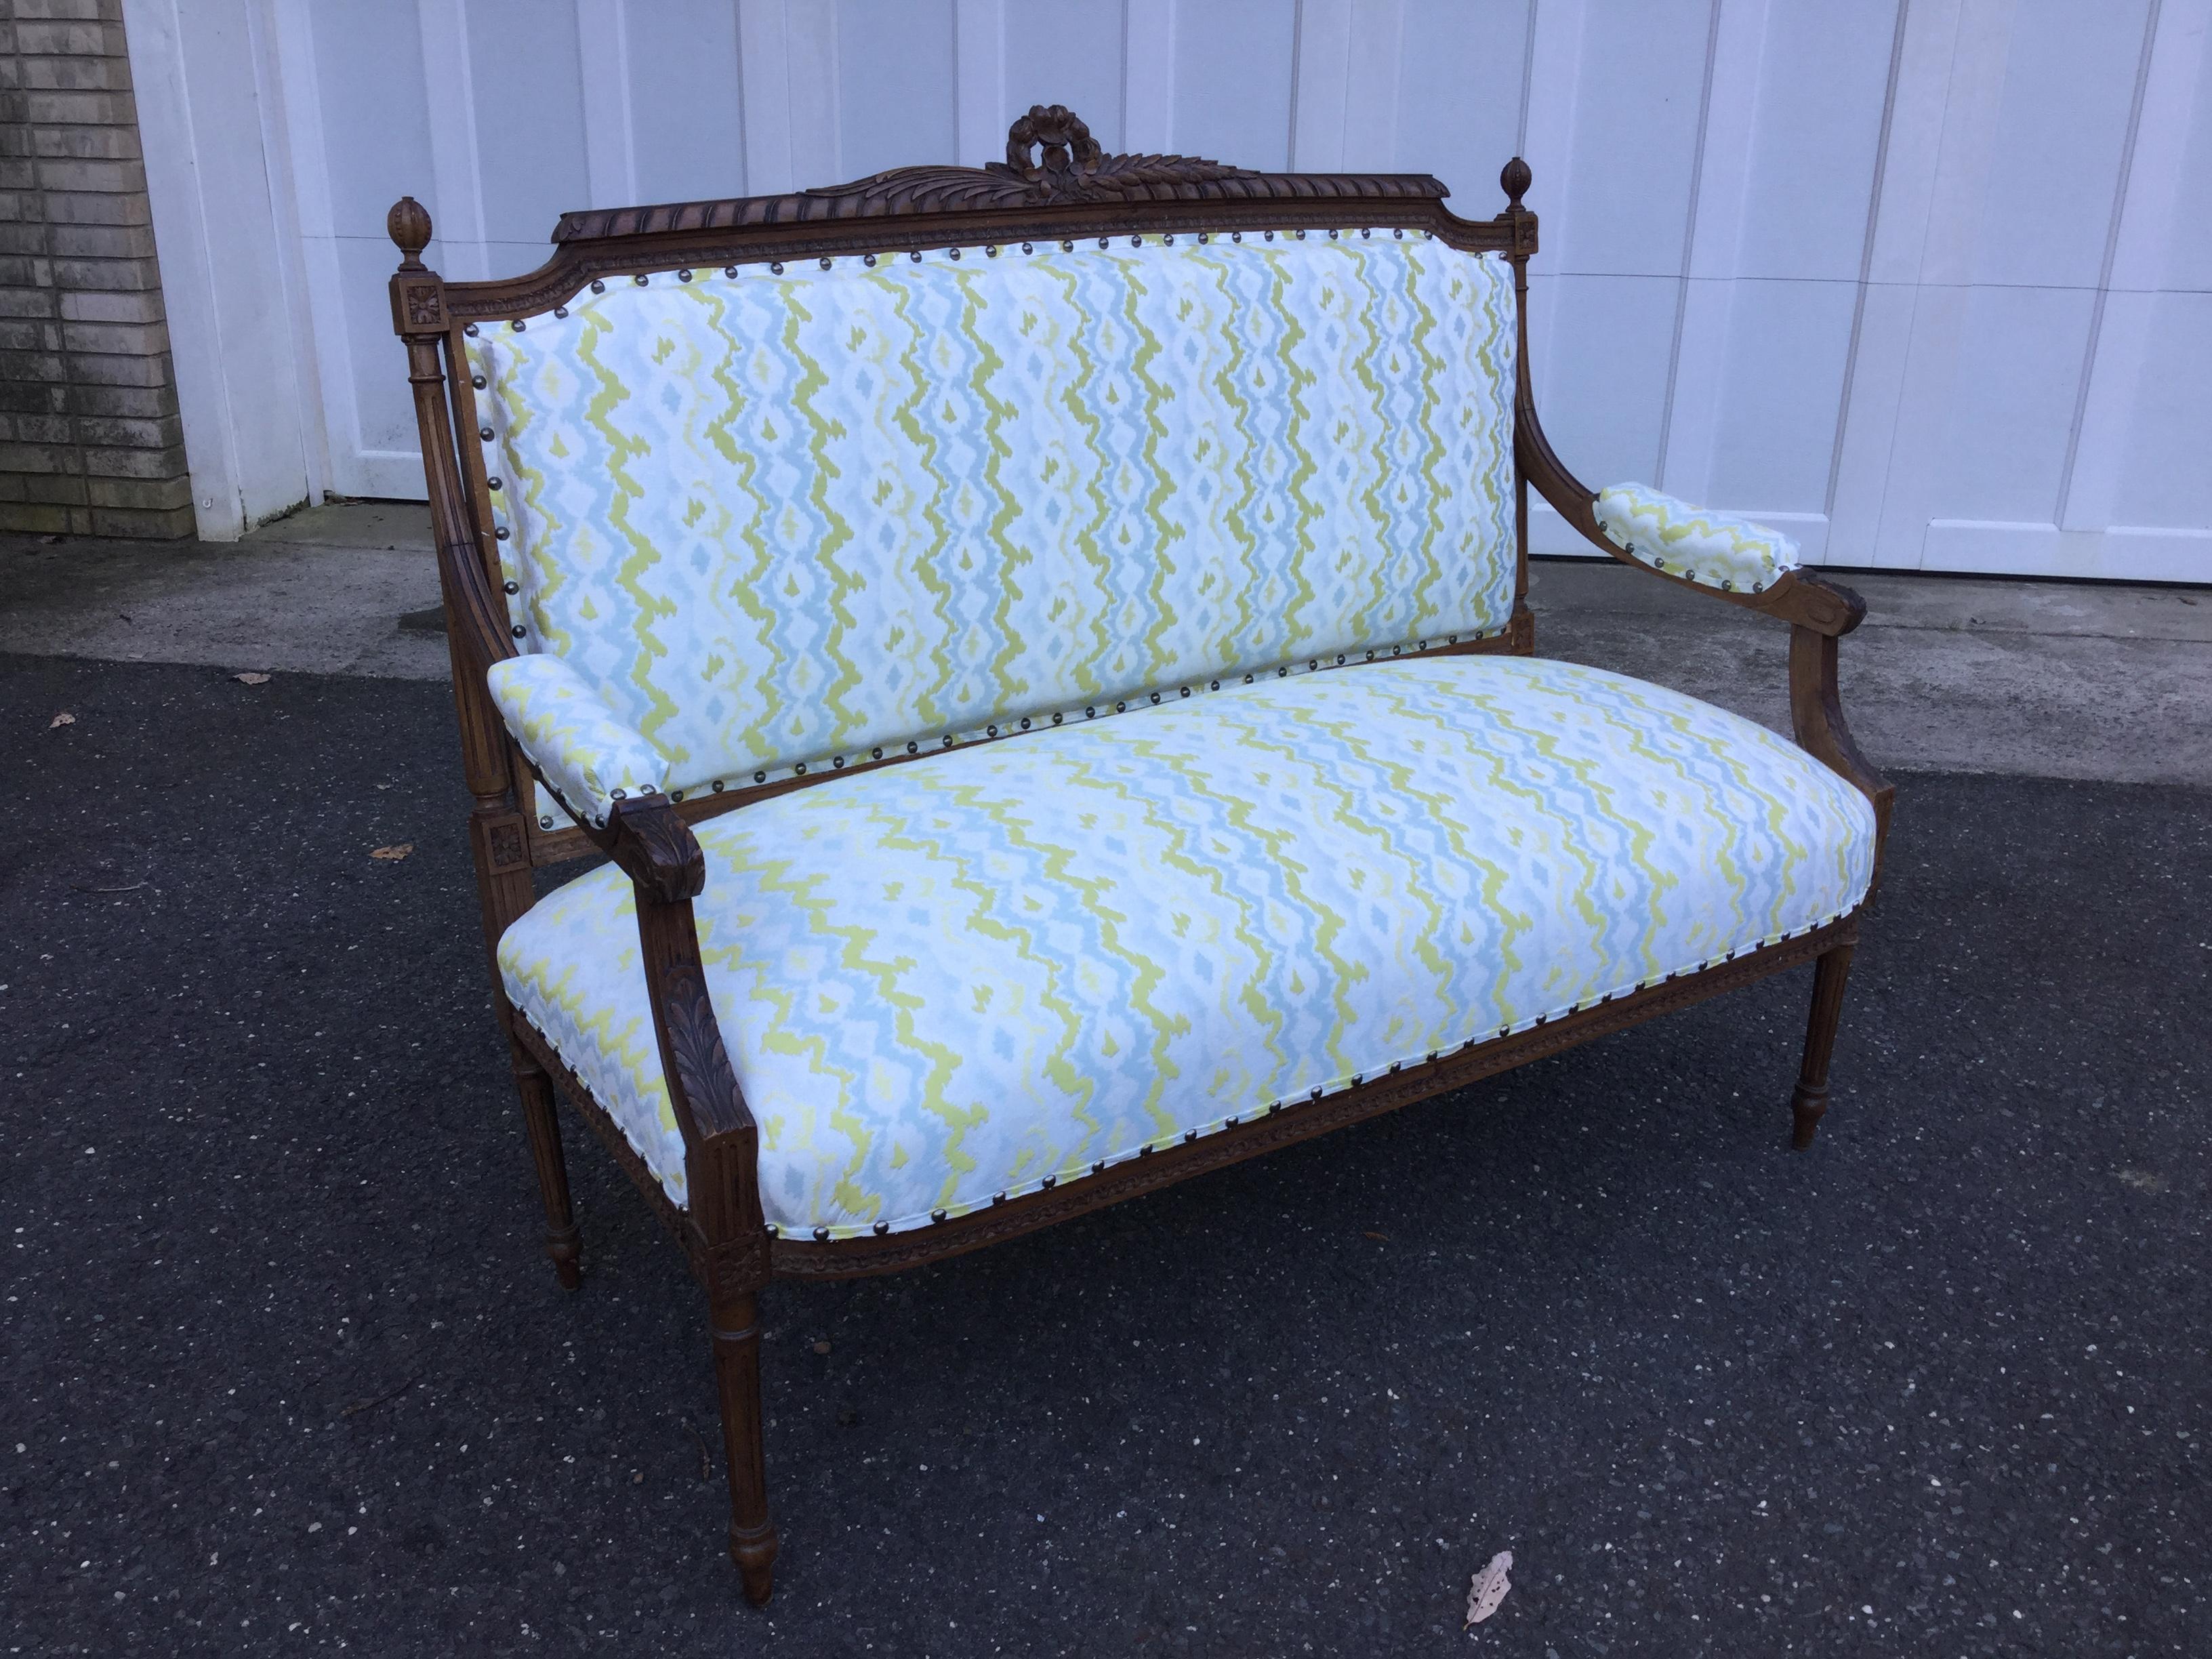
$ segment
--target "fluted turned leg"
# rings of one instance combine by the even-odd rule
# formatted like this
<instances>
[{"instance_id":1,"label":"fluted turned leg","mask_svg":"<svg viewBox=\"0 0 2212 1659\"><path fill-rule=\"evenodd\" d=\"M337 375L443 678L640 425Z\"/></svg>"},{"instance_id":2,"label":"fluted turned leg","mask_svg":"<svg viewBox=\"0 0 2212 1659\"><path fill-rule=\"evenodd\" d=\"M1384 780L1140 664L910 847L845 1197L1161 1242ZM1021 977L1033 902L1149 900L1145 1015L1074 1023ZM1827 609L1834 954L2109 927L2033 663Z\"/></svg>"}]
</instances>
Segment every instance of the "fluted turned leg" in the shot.
<instances>
[{"instance_id":1,"label":"fluted turned leg","mask_svg":"<svg viewBox=\"0 0 2212 1659\"><path fill-rule=\"evenodd\" d=\"M779 1541L768 1512L760 1380L757 1296L747 1293L717 1301L712 1312L713 1338L731 1503L728 1547L749 1601L758 1606L770 1598Z\"/></svg>"},{"instance_id":2,"label":"fluted turned leg","mask_svg":"<svg viewBox=\"0 0 2212 1659\"><path fill-rule=\"evenodd\" d=\"M545 1073L532 1064L525 1070L519 1056L515 1079L547 1218L544 1249L564 1289L577 1290L580 1280L580 1237L574 1218L552 1085Z\"/></svg>"},{"instance_id":3,"label":"fluted turned leg","mask_svg":"<svg viewBox=\"0 0 2212 1659\"><path fill-rule=\"evenodd\" d=\"M1854 948L1845 943L1817 957L1814 985L1800 1078L1793 1095L1793 1146L1801 1150L1810 1146L1827 1105L1829 1066Z\"/></svg>"}]
</instances>

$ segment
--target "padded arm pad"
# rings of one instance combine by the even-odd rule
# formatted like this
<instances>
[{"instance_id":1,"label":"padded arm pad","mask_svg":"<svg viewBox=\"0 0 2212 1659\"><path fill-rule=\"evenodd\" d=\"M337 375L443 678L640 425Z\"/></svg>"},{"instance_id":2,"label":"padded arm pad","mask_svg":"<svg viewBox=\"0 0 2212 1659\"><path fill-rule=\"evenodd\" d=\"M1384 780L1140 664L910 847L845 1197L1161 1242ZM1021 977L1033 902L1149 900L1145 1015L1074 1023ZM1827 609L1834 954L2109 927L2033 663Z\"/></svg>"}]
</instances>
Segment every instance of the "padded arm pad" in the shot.
<instances>
[{"instance_id":1,"label":"padded arm pad","mask_svg":"<svg viewBox=\"0 0 2212 1659\"><path fill-rule=\"evenodd\" d=\"M558 656L536 652L494 663L487 673L488 685L505 726L570 814L598 828L605 828L613 801L665 790L670 761L654 744L611 711L587 680Z\"/></svg>"},{"instance_id":2,"label":"padded arm pad","mask_svg":"<svg viewBox=\"0 0 2212 1659\"><path fill-rule=\"evenodd\" d=\"M1604 535L1638 561L1691 582L1729 591L1760 592L1799 564L1797 545L1790 538L1747 519L1699 508L1644 485L1632 483L1612 486L1597 494L1594 512Z\"/></svg>"}]
</instances>

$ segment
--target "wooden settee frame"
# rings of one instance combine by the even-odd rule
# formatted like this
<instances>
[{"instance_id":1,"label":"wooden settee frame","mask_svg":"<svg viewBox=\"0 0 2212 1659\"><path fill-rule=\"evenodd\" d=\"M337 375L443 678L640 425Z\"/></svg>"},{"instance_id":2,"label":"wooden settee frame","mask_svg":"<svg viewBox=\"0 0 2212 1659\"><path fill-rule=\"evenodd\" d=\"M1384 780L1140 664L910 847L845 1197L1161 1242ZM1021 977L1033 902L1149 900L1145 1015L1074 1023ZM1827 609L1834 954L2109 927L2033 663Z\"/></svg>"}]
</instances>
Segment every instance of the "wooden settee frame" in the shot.
<instances>
[{"instance_id":1,"label":"wooden settee frame","mask_svg":"<svg viewBox=\"0 0 2212 1659\"><path fill-rule=\"evenodd\" d=\"M404 343L422 440L450 649L487 953L533 902L532 869L601 851L634 879L644 965L667 1090L686 1150L689 1208L676 1206L598 1100L506 998L494 959L492 986L548 1218L545 1249L564 1287L579 1285L580 1257L555 1104L556 1085L682 1243L708 1298L731 1497L730 1553L755 1603L769 1598L778 1542L768 1510L761 1418L757 1296L772 1278L870 1275L933 1261L1034 1230L1437 1094L1812 960L1818 963L1802 1066L1793 1097L1794 1145L1808 1146L1826 1104L1828 1061L1863 908L1809 933L1718 960L1500 1038L1475 1042L1311 1102L1287 1102L1232 1127L921 1230L836 1241L773 1236L757 1193L757 1135L712 1010L691 906L705 872L691 822L840 775L826 770L672 800L659 794L618 802L605 830L544 829L534 814L532 766L505 731L485 684L489 665L516 653L501 571L465 338L479 326L554 312L583 289L654 272L945 249L1155 234L1290 238L1345 228L1426 232L1462 250L1500 252L1513 266L1519 340L1515 415L1516 600L1504 633L1443 651L1533 653L1526 532L1531 487L1597 548L1662 581L1776 618L1791 629L1787 689L1796 742L1867 796L1875 813L1877 872L1893 792L1854 745L1838 699L1837 643L1865 614L1856 594L1800 569L1754 592L1700 586L1637 562L1599 531L1592 495L1556 457L1537 420L1528 351L1526 263L1537 248L1537 216L1522 204L1532 175L1517 156L1501 173L1508 205L1490 221L1462 220L1444 208L1444 186L1427 175L1266 173L1182 156L1103 155L1081 121L1059 106L1036 107L1012 125L1004 166L905 167L842 186L785 195L569 213L556 226L553 256L536 271L507 280L449 283L421 263L433 224L411 197L394 204L387 228L404 256L390 287L393 326ZM898 754L842 770L903 763Z\"/></svg>"}]
</instances>

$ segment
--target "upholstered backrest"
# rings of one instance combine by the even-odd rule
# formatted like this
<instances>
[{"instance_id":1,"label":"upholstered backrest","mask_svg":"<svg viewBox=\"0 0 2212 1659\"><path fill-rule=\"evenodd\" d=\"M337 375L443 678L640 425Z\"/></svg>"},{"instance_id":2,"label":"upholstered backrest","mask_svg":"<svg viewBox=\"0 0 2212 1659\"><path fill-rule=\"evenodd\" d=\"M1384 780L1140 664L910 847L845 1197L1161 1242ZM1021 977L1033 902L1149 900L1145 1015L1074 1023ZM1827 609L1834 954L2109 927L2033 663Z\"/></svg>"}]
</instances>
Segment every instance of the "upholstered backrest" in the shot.
<instances>
[{"instance_id":1,"label":"upholstered backrest","mask_svg":"<svg viewBox=\"0 0 2212 1659\"><path fill-rule=\"evenodd\" d=\"M1346 230L966 248L608 279L552 314L482 327L470 341L497 532L524 649L556 652L672 760L672 777L687 789L1112 709L1127 701L1367 651L1409 650L1504 628L1512 606L1514 310L1509 266L1412 232Z\"/></svg>"}]
</instances>

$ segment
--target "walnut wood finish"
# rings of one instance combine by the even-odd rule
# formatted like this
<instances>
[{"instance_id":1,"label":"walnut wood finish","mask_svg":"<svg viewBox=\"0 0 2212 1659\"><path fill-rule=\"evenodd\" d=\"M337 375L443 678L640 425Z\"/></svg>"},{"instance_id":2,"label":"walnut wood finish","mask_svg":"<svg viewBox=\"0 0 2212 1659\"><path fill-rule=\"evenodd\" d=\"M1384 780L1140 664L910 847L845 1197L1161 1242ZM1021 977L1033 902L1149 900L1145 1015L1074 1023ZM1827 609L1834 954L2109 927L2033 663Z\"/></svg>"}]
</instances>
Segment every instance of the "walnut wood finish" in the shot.
<instances>
[{"instance_id":1,"label":"walnut wood finish","mask_svg":"<svg viewBox=\"0 0 2212 1659\"><path fill-rule=\"evenodd\" d=\"M655 795L619 803L603 830L545 830L537 823L530 765L504 732L484 683L485 670L514 653L481 447L456 438L480 428L464 340L479 324L526 319L559 307L590 284L653 272L939 247L1148 234L1303 234L1347 229L1432 234L1457 248L1501 251L1513 264L1520 347L1516 401L1516 604L1504 632L1441 652L1533 652L1533 620L1526 605L1528 491L1530 484L1612 557L1625 556L1596 531L1590 494L1557 460L1537 422L1527 348L1527 260L1537 247L1537 217L1523 205L1529 169L1516 157L1502 173L1509 204L1492 221L1463 221L1443 208L1444 187L1426 175L1269 174L1181 156L1108 156L1065 108L1036 106L1012 126L1004 164L900 169L844 185L787 195L568 214L556 228L553 256L536 271L503 281L448 284L421 263L432 222L411 197L393 206L387 226L404 258L390 284L393 325L407 351L436 542L487 951L532 902L531 867L601 851L632 879L656 1043L686 1154L688 1208L676 1206L592 1092L493 982L547 1213L547 1249L564 1284L576 1283L580 1256L551 1093L556 1084L680 1241L707 1294L732 1504L728 1547L750 1600L768 1599L778 1543L768 1511L760 1407L758 1295L772 1276L835 1277L885 1273L977 1249L1432 1095L1817 957L1821 964L1795 1117L1801 1145L1825 1103L1826 1065L1858 916L1447 1054L921 1231L836 1242L770 1238L757 1194L757 1129L739 1089L713 1010L692 910L706 868L690 821L842 775L836 768L678 800ZM1886 829L1890 791L1852 744L1836 690L1835 641L1864 614L1856 595L1796 574L1758 594L1715 593L1791 623L1790 700L1799 743L1872 797Z\"/></svg>"},{"instance_id":2,"label":"walnut wood finish","mask_svg":"<svg viewBox=\"0 0 2212 1659\"><path fill-rule=\"evenodd\" d=\"M1819 957L1799 1081L1793 1093L1793 1146L1800 1150L1809 1147L1827 1107L1827 1074L1854 948L1850 941L1838 944Z\"/></svg>"}]
</instances>

